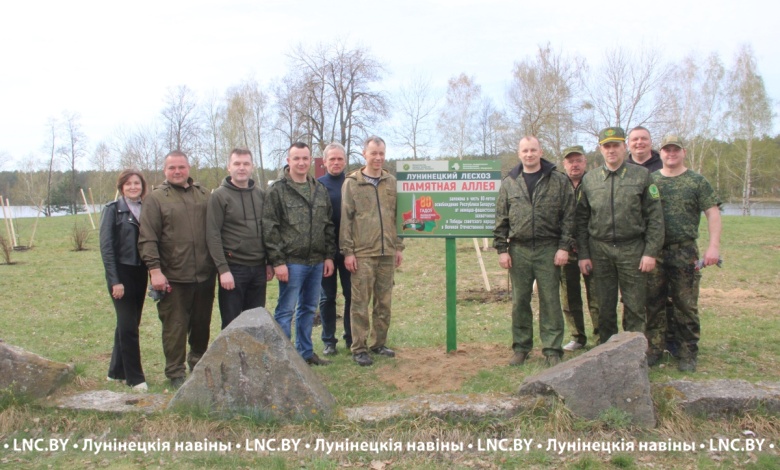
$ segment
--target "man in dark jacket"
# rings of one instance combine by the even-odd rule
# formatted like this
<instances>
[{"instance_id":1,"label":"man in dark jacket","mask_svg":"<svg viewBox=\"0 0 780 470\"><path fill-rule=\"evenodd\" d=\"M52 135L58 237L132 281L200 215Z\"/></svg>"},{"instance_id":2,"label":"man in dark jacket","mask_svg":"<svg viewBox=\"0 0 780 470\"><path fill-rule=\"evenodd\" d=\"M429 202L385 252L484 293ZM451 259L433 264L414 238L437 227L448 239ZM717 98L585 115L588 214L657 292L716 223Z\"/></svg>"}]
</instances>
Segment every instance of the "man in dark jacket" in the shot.
<instances>
[{"instance_id":1,"label":"man in dark jacket","mask_svg":"<svg viewBox=\"0 0 780 470\"><path fill-rule=\"evenodd\" d=\"M659 192L645 167L625 163L626 152L625 131L618 127L602 129L599 136L599 146L605 161L604 166L591 171L583 177L576 212L576 235L579 257L579 266L582 274L594 276L599 312L599 343L603 344L618 331L617 320L618 287L624 303L624 330L644 333L646 325L646 274L652 271L664 238L664 221Z\"/></svg>"},{"instance_id":2,"label":"man in dark jacket","mask_svg":"<svg viewBox=\"0 0 780 470\"><path fill-rule=\"evenodd\" d=\"M502 182L496 209L496 226L494 232L494 245L499 255L499 263L502 268L510 270L513 291L512 328L514 357L510 360L510 365L523 365L533 346L533 313L531 307L533 283L537 281L540 309L540 332L543 351L548 367L559 363L562 355L563 323L559 293L560 267L568 263L568 251L572 242L574 206L574 198L572 186L565 175L555 170L555 165L541 158L542 152L538 139L531 135L520 140L518 153L520 162Z\"/></svg>"},{"instance_id":3,"label":"man in dark jacket","mask_svg":"<svg viewBox=\"0 0 780 470\"><path fill-rule=\"evenodd\" d=\"M264 191L255 185L255 181L250 178L254 168L251 151L237 148L230 153L228 164L228 174L221 186L214 191L209 201L207 215L207 240L209 252L219 272L219 286L218 297L223 329L244 311L259 307L265 307L266 299L266 286L273 276L273 268L266 263L262 232L262 222Z\"/></svg>"},{"instance_id":4,"label":"man in dark jacket","mask_svg":"<svg viewBox=\"0 0 780 470\"><path fill-rule=\"evenodd\" d=\"M320 358L313 351L311 336L313 320L319 299L322 277L332 276L334 268L333 261L336 250L331 202L326 188L308 174L312 161L309 146L298 141L289 148L287 158L288 166L284 171L284 177L273 184L266 197L263 219L263 232L267 255L279 282L279 298L274 317L286 335L290 338L293 309L295 309L296 329L295 347L305 361L312 365L326 365L331 362Z\"/></svg>"},{"instance_id":5,"label":"man in dark jacket","mask_svg":"<svg viewBox=\"0 0 780 470\"><path fill-rule=\"evenodd\" d=\"M164 164L165 181L146 198L141 216L138 247L142 259L148 268L153 289L168 293L158 304L158 312L163 328L162 335L163 347L166 360L165 375L170 379L173 389L183 385L186 376L185 357L191 371L205 352L209 343L211 315L214 297L215 269L206 244L206 213L209 194L189 177L189 164L186 154L180 151L172 151L165 157ZM185 355L189 335L190 353Z\"/></svg>"},{"instance_id":6,"label":"man in dark jacket","mask_svg":"<svg viewBox=\"0 0 780 470\"><path fill-rule=\"evenodd\" d=\"M338 278L341 282L341 289L345 300L343 315L344 338L347 349L351 348L352 340L350 316L351 300L351 274L344 264L344 255L337 250L334 261L335 270L333 276L323 277L321 286L322 290L319 305L322 322L322 333L321 338L325 346L323 354L327 356L337 354L336 345L338 341L335 336L337 319L336 304ZM333 220L336 237L336 247L339 242L339 233L341 220L342 188L346 178L345 172L347 161L345 148L339 142L333 142L325 147L323 154L323 161L327 171L325 175L317 179L327 188L333 210Z\"/></svg>"},{"instance_id":7,"label":"man in dark jacket","mask_svg":"<svg viewBox=\"0 0 780 470\"><path fill-rule=\"evenodd\" d=\"M628 133L628 148L629 152L627 162L639 165L645 168L651 173L659 170L664 166L658 152L652 149L652 140L649 130L641 126L636 126Z\"/></svg>"}]
</instances>

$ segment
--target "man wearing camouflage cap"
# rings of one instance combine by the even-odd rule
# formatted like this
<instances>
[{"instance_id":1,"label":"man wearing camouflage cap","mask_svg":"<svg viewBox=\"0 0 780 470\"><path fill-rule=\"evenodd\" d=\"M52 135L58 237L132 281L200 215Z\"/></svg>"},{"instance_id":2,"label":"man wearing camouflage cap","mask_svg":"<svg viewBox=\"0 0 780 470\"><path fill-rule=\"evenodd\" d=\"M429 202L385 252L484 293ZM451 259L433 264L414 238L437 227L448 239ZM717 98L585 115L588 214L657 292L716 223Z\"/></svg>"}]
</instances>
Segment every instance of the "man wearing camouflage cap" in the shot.
<instances>
[{"instance_id":1,"label":"man wearing camouflage cap","mask_svg":"<svg viewBox=\"0 0 780 470\"><path fill-rule=\"evenodd\" d=\"M679 136L671 135L663 140L660 153L664 168L651 176L661 192L665 224L665 241L659 257L661 263L650 275L648 284L647 311L648 364L653 365L660 359L664 344L667 327L665 308L667 292L671 292L675 308L674 331L670 331L680 345L678 369L690 373L696 370L696 365L700 327L697 304L701 274L696 264L699 254L696 242L701 214L703 211L708 221L709 244L702 261L703 267L718 264L721 227L720 202L708 181L701 175L686 168L684 162L686 152Z\"/></svg>"},{"instance_id":2,"label":"man wearing camouflage cap","mask_svg":"<svg viewBox=\"0 0 780 470\"><path fill-rule=\"evenodd\" d=\"M585 275L593 275L599 311L599 341L601 345L618 332L617 315L618 288L624 303L624 330L629 331L644 332L646 324L646 274L654 269L657 255L663 244L664 222L659 192L646 168L625 163L626 152L625 133L621 127L608 127L599 133L599 147L606 163L602 167L588 173L583 178L576 211L576 238L578 243L580 272Z\"/></svg>"},{"instance_id":3,"label":"man wearing camouflage cap","mask_svg":"<svg viewBox=\"0 0 780 470\"><path fill-rule=\"evenodd\" d=\"M561 278L561 302L565 318L573 339L562 348L567 351L577 351L586 345L587 339L585 329L580 279L581 275L578 264L576 242L569 251L568 262L562 269ZM572 146L563 150L563 162L564 168L574 189L575 202L581 189L581 181L586 172L587 161L584 148L580 146ZM587 305L593 328L593 334L598 335L598 306L594 296L593 287L590 276L585 276L585 282Z\"/></svg>"}]
</instances>

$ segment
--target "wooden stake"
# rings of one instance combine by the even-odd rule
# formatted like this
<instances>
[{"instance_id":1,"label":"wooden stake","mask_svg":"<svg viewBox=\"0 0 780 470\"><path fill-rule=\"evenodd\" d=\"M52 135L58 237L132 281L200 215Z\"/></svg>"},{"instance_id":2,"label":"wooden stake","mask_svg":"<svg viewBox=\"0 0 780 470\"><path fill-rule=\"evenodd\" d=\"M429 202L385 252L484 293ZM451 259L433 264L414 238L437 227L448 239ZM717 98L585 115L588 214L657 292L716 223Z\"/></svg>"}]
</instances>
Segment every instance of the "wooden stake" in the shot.
<instances>
[{"instance_id":1,"label":"wooden stake","mask_svg":"<svg viewBox=\"0 0 780 470\"><path fill-rule=\"evenodd\" d=\"M11 237L11 232L10 227L9 216L7 213L5 204L3 203L4 199L2 195L0 195L0 206L2 206L3 213L4 217L4 221L8 238L13 247L14 241Z\"/></svg>"},{"instance_id":2,"label":"wooden stake","mask_svg":"<svg viewBox=\"0 0 780 470\"><path fill-rule=\"evenodd\" d=\"M5 206L7 209L8 217L7 221L11 231L11 246L13 247L17 246L17 242L15 230L11 216L10 202L6 197L5 202Z\"/></svg>"},{"instance_id":3,"label":"wooden stake","mask_svg":"<svg viewBox=\"0 0 780 470\"><path fill-rule=\"evenodd\" d=\"M490 293L491 289L489 281L484 264L484 262L479 245L477 238L473 238L473 241L479 264L486 291Z\"/></svg>"},{"instance_id":4,"label":"wooden stake","mask_svg":"<svg viewBox=\"0 0 780 470\"><path fill-rule=\"evenodd\" d=\"M38 223L41 212L42 211L38 211L37 214L35 222L33 228L32 233L28 247L28 248L32 248L33 246L35 233L36 233ZM42 206L43 206L44 200L42 200L41 205Z\"/></svg>"},{"instance_id":5,"label":"wooden stake","mask_svg":"<svg viewBox=\"0 0 780 470\"><path fill-rule=\"evenodd\" d=\"M86 199L85 193L81 187L80 190L82 197L84 203L87 210L87 213L89 217L90 222L92 226L93 230L97 228L96 227L93 220L89 206Z\"/></svg>"}]
</instances>

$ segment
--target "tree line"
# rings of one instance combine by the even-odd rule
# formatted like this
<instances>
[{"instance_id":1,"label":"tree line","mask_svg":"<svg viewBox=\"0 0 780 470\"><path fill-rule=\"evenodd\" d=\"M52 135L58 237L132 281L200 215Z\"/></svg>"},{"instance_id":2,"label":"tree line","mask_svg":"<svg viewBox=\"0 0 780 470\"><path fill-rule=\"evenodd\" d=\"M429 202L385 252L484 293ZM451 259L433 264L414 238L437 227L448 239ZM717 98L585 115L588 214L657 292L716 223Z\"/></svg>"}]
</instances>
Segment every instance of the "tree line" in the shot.
<instances>
[{"instance_id":1,"label":"tree line","mask_svg":"<svg viewBox=\"0 0 780 470\"><path fill-rule=\"evenodd\" d=\"M14 204L39 206L46 216L57 210L76 211L81 200L80 187L92 188L96 202L103 203L114 198L113 178L120 168L134 167L143 171L152 185L162 181L162 160L168 151L179 148L190 156L194 176L208 187L216 187L224 176L227 156L234 146L252 150L257 168L256 180L263 185L273 179L291 142L308 142L316 156L332 141L342 142L354 166L360 163L361 142L368 134L381 133L395 148L391 157L415 159L442 158L504 158L511 162L518 140L525 135L537 135L548 158L557 162L563 147L582 143L591 153L591 165L599 164L595 143L599 129L619 125L627 130L638 125L649 128L656 142L669 132L682 136L688 148L688 166L708 177L724 199L740 199L747 209L751 197L776 197L780 186L776 162L780 144L780 135L772 138L773 102L768 96L751 47L742 45L729 68L716 53L705 56L692 53L678 62L665 61L661 53L650 48L634 51L619 47L605 51L601 64L593 68L579 55L554 49L550 44L540 45L534 54L515 62L504 100L498 103L484 94L475 76L463 73L448 80L444 94L436 93L437 85L423 75L412 77L397 90L388 90L382 85L389 71L366 47L337 42L308 46L299 45L288 51L288 73L263 85L256 77L249 77L221 92L199 93L184 84L167 89L157 120L119 128L112 137L92 144L84 132L78 112L67 111L47 121L41 151L29 156L26 169L0 173L0 193L13 199Z\"/></svg>"}]
</instances>

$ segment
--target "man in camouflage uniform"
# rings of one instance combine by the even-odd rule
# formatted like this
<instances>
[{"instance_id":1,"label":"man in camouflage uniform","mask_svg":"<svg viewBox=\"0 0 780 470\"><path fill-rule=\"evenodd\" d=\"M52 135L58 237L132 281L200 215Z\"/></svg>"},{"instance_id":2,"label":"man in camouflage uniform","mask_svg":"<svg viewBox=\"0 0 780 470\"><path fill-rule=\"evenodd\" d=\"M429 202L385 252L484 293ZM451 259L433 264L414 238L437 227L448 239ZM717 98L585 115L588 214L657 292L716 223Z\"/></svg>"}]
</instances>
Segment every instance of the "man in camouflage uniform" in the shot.
<instances>
[{"instance_id":1,"label":"man in camouflage uniform","mask_svg":"<svg viewBox=\"0 0 780 470\"><path fill-rule=\"evenodd\" d=\"M295 347L309 365L326 365L331 362L320 358L313 351L311 336L313 321L320 295L322 277L333 275L335 250L335 231L332 219L332 208L326 187L309 175L312 160L309 146L298 141L288 149L287 166L284 170L284 177L272 185L266 197L263 218L263 235L268 259L279 282L279 296L274 318L290 339L293 310L295 309L296 332Z\"/></svg>"},{"instance_id":2,"label":"man in camouflage uniform","mask_svg":"<svg viewBox=\"0 0 780 470\"><path fill-rule=\"evenodd\" d=\"M646 324L646 274L654 269L658 252L663 244L664 222L659 193L646 168L625 163L626 149L624 129L617 127L611 127L600 131L599 146L605 161L604 166L588 173L583 178L576 213L576 238L578 242L580 272L594 276L599 313L599 341L601 345L618 332L617 314L618 288L621 293L624 305L624 330L644 333Z\"/></svg>"},{"instance_id":3,"label":"man in camouflage uniform","mask_svg":"<svg viewBox=\"0 0 780 470\"><path fill-rule=\"evenodd\" d=\"M496 208L496 225L494 231L494 245L499 255L499 263L502 268L509 269L512 282L512 330L514 354L509 365L523 365L533 346L533 313L531 307L533 284L536 279L538 289L540 334L543 352L548 366L558 364L563 353L561 346L564 326L560 302L560 267L568 263L568 251L572 242L574 206L574 194L572 186L565 175L555 170L555 165L541 157L543 153L537 137L529 136L520 140L518 153L520 162L502 181Z\"/></svg>"},{"instance_id":4,"label":"man in camouflage uniform","mask_svg":"<svg viewBox=\"0 0 780 470\"><path fill-rule=\"evenodd\" d=\"M348 174L342 188L342 210L340 234L340 246L346 268L350 271L352 284L351 325L353 359L359 366L370 366L373 362L367 351L386 357L394 357L396 353L385 345L391 316L391 304L395 268L402 264L404 245L396 233L395 223L397 192L396 179L383 169L386 147L384 140L376 136L371 136L365 141L363 153L367 165ZM369 322L369 305L373 305L373 311Z\"/></svg>"},{"instance_id":5,"label":"man in camouflage uniform","mask_svg":"<svg viewBox=\"0 0 780 470\"><path fill-rule=\"evenodd\" d=\"M581 276L579 268L576 241L569 252L568 263L562 268L561 283L561 301L565 318L571 332L573 339L562 348L566 351L577 351L587 344L587 336L585 332L583 305L580 280ZM583 146L573 146L565 149L563 153L564 168L574 189L574 196L576 200L581 188L581 181L585 173L587 162ZM587 305L593 328L593 334L598 335L598 306L593 292L593 288L590 276L584 276L585 284Z\"/></svg>"},{"instance_id":6,"label":"man in camouflage uniform","mask_svg":"<svg viewBox=\"0 0 780 470\"><path fill-rule=\"evenodd\" d=\"M660 264L650 275L648 286L647 313L648 317L647 336L649 344L648 363L653 366L660 359L663 349L667 328L665 308L667 293L671 292L675 308L674 328L671 332L680 346L680 360L678 366L680 371L695 372L700 332L700 324L697 306L701 274L696 265L699 255L696 241L702 211L708 220L709 244L703 259L703 266L710 266L718 263L721 227L720 203L710 184L703 176L688 169L684 165L685 151L682 141L675 135L665 137L660 152L664 167L652 176L661 193L665 224L665 240L660 256Z\"/></svg>"}]
</instances>

